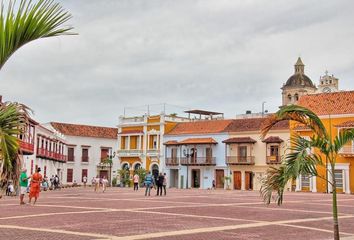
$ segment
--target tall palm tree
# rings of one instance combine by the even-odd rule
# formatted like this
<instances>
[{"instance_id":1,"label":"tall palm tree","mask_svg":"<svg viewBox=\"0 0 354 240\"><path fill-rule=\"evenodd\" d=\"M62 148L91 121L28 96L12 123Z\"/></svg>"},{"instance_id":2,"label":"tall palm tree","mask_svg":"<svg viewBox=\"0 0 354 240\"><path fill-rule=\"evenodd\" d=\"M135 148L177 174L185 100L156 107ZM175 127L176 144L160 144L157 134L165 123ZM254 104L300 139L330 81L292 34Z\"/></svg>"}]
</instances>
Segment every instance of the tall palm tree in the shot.
<instances>
[{"instance_id":1,"label":"tall palm tree","mask_svg":"<svg viewBox=\"0 0 354 240\"><path fill-rule=\"evenodd\" d=\"M35 4L30 0L21 0L20 3L10 0L6 10L3 1L0 2L0 70L13 53L26 44L37 39L63 35L74 34L69 32L73 28L69 26L63 26L72 16L57 3L52 0L38 0ZM11 179L16 183L18 179L18 175L20 166L19 157L19 146L17 136L24 133L28 116L28 109L23 105L15 103L0 103L0 188L3 188L7 181Z\"/></svg>"},{"instance_id":2,"label":"tall palm tree","mask_svg":"<svg viewBox=\"0 0 354 240\"><path fill-rule=\"evenodd\" d=\"M0 19L0 70L12 54L22 46L34 40L62 35L73 34L69 32L73 27L68 26L63 26L72 16L57 3L52 0L40 0L36 3L34 3L30 0L23 0L18 4L14 1L10 0L6 11L3 3L1 0Z\"/></svg>"},{"instance_id":3,"label":"tall palm tree","mask_svg":"<svg viewBox=\"0 0 354 240\"><path fill-rule=\"evenodd\" d=\"M315 113L308 109L297 105L284 106L274 115L268 119L262 129L262 137L264 137L275 124L281 121L288 120L299 123L312 130L313 136L308 140L296 134L291 137L289 151L279 168L270 167L263 181L261 189L261 194L266 204L270 204L271 200L274 199L278 205L282 204L284 191L286 185L290 180L294 180L301 175L311 176L320 178L327 182L332 188L332 204L334 232L334 239L339 240L339 234L338 213L337 204L337 193L336 180L334 175L337 155L344 145L350 141L354 140L354 129L341 132L336 136L332 138L331 131L327 131L319 117ZM326 173L328 172L329 178L318 171L319 168L324 168ZM329 166L324 164L328 162ZM314 151L309 151L310 148Z\"/></svg>"}]
</instances>

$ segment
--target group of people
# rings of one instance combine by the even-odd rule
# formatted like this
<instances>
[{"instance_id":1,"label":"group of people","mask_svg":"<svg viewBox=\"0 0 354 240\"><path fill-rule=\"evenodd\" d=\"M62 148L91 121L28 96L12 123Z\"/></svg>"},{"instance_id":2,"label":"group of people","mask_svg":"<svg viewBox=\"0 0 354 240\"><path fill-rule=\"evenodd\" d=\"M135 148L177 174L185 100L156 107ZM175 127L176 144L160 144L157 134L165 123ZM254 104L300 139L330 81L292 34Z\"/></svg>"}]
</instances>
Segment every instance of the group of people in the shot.
<instances>
[{"instance_id":1,"label":"group of people","mask_svg":"<svg viewBox=\"0 0 354 240\"><path fill-rule=\"evenodd\" d=\"M102 188L102 192L105 192L107 188L109 182L107 178L104 175L102 178L97 175L96 178L92 178L92 182L91 180L92 186L94 186L94 190L95 192L99 192L101 186ZM86 185L84 182L84 186L86 187Z\"/></svg>"},{"instance_id":2,"label":"group of people","mask_svg":"<svg viewBox=\"0 0 354 240\"><path fill-rule=\"evenodd\" d=\"M34 199L33 206L37 201L41 189L41 185L43 181L43 177L40 173L42 168L38 167L35 171L35 173L30 176L27 176L27 171L26 169L22 169L20 177L20 205L24 205L25 204L24 199L25 194L26 196L28 185L29 187L29 204L31 204L33 197Z\"/></svg>"},{"instance_id":3,"label":"group of people","mask_svg":"<svg viewBox=\"0 0 354 240\"><path fill-rule=\"evenodd\" d=\"M151 173L150 170L145 177L144 181L145 189L145 196L150 196L150 192L152 188L157 189L156 197L157 196L162 196L162 190L164 190L164 195L166 195L167 178L166 173L162 174L161 172L158 176L154 177ZM135 181L134 183L134 191L135 189Z\"/></svg>"},{"instance_id":4,"label":"group of people","mask_svg":"<svg viewBox=\"0 0 354 240\"><path fill-rule=\"evenodd\" d=\"M61 189L60 185L60 181L58 175L52 175L52 177L50 179L51 185L51 189L55 190L57 189Z\"/></svg>"}]
</instances>

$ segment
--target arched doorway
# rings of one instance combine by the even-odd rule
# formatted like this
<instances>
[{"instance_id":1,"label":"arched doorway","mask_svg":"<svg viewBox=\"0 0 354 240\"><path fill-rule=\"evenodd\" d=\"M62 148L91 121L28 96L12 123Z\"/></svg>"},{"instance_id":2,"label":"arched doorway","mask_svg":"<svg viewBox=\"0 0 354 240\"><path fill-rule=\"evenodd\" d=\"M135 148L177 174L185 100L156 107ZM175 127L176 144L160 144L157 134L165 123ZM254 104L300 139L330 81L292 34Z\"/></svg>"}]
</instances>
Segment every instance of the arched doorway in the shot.
<instances>
[{"instance_id":1,"label":"arched doorway","mask_svg":"<svg viewBox=\"0 0 354 240\"><path fill-rule=\"evenodd\" d=\"M156 180L159 174L159 168L157 164L153 164L151 168L152 174L153 175Z\"/></svg>"},{"instance_id":2,"label":"arched doorway","mask_svg":"<svg viewBox=\"0 0 354 240\"><path fill-rule=\"evenodd\" d=\"M140 163L136 163L134 166L134 171L136 171L141 168L141 164Z\"/></svg>"},{"instance_id":3,"label":"arched doorway","mask_svg":"<svg viewBox=\"0 0 354 240\"><path fill-rule=\"evenodd\" d=\"M122 164L122 169L127 170L129 170L130 166L129 168L129 163L126 163Z\"/></svg>"}]
</instances>

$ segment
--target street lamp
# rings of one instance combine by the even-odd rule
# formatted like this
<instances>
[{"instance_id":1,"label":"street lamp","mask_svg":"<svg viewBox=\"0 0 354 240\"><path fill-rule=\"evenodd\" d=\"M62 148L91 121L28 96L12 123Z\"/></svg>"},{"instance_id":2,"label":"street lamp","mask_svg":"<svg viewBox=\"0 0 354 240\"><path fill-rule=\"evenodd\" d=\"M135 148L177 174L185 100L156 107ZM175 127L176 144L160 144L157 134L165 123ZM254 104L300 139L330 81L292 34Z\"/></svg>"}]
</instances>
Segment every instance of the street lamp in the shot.
<instances>
[{"instance_id":1,"label":"street lamp","mask_svg":"<svg viewBox=\"0 0 354 240\"><path fill-rule=\"evenodd\" d=\"M267 101L263 101L262 104L262 118L264 115L264 106L266 102Z\"/></svg>"}]
</instances>

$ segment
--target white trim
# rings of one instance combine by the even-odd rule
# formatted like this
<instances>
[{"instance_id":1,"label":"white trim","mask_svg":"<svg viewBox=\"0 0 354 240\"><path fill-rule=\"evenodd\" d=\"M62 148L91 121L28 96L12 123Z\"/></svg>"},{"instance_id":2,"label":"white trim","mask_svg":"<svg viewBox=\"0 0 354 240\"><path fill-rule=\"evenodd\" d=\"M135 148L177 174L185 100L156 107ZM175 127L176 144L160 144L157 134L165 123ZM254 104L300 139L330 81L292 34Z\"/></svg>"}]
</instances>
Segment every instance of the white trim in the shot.
<instances>
[{"instance_id":1,"label":"white trim","mask_svg":"<svg viewBox=\"0 0 354 240\"><path fill-rule=\"evenodd\" d=\"M342 170L343 178L343 192L349 194L350 194L350 183L349 172L350 164L348 163L336 163L335 170ZM331 181L332 181L331 170L331 168L329 164L327 167L329 173L328 174L328 180ZM328 189L330 193L332 191L332 187L329 183L328 185Z\"/></svg>"}]
</instances>

